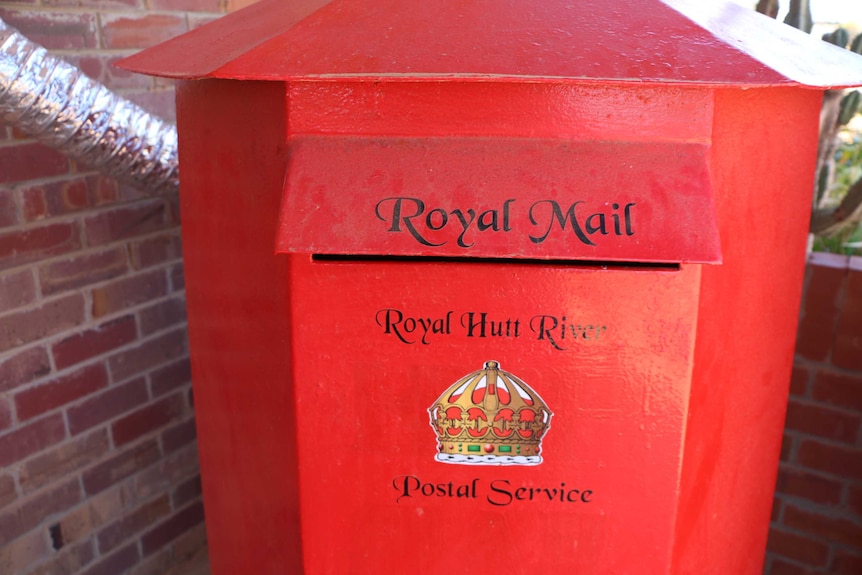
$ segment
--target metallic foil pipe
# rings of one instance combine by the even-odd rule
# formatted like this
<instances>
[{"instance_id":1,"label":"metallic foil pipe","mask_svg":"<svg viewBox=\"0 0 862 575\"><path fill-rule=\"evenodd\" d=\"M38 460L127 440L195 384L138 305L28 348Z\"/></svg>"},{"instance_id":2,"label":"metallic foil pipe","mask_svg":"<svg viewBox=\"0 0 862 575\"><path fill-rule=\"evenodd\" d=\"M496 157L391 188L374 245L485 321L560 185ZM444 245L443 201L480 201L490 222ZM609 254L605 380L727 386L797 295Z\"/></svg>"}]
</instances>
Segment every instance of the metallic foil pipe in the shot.
<instances>
[{"instance_id":1,"label":"metallic foil pipe","mask_svg":"<svg viewBox=\"0 0 862 575\"><path fill-rule=\"evenodd\" d=\"M144 190L156 193L168 193L178 189L177 128L132 103L114 94L103 85L88 78L80 70L60 59L49 55L44 48L32 42L0 19L0 119L38 140L94 167L107 174Z\"/></svg>"}]
</instances>

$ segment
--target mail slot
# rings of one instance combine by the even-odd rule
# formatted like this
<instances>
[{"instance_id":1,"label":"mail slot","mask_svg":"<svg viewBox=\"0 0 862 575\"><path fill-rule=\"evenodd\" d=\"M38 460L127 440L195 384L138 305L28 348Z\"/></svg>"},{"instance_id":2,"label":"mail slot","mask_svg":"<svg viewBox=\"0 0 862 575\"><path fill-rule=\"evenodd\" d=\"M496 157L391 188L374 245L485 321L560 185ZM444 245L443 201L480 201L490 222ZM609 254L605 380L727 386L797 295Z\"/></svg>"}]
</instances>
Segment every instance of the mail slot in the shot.
<instances>
[{"instance_id":1,"label":"mail slot","mask_svg":"<svg viewBox=\"0 0 862 575\"><path fill-rule=\"evenodd\" d=\"M752 575L760 573L779 453L801 283L822 90L862 83L859 59L737 6L669 0L545 2L366 0L266 0L123 61L129 69L176 78L181 166L181 205L192 366L210 554L213 574L523 573Z\"/></svg>"}]
</instances>

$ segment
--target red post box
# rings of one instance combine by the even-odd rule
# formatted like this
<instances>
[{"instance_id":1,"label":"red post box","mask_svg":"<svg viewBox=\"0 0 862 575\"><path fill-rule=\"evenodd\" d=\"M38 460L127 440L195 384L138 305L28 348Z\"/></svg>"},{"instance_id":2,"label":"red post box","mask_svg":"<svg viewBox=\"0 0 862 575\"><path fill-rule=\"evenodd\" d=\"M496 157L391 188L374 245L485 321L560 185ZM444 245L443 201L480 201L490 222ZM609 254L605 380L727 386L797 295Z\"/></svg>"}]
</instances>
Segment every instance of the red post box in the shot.
<instances>
[{"instance_id":1,"label":"red post box","mask_svg":"<svg viewBox=\"0 0 862 575\"><path fill-rule=\"evenodd\" d=\"M754 575L760 572L778 459L800 288L822 89L862 83L860 59L737 6L679 0L557 1L267 0L124 61L127 68L177 78L183 226L191 346L204 492L213 574L525 573Z\"/></svg>"}]
</instances>

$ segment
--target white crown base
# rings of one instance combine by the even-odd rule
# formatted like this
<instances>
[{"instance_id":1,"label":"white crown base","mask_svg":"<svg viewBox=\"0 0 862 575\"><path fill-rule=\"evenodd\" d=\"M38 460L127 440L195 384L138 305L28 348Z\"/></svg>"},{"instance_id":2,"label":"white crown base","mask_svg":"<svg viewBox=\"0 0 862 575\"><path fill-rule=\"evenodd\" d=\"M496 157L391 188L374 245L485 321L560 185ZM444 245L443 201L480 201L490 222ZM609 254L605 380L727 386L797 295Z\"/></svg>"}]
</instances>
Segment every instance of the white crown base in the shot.
<instances>
[{"instance_id":1,"label":"white crown base","mask_svg":"<svg viewBox=\"0 0 862 575\"><path fill-rule=\"evenodd\" d=\"M446 454L438 453L435 457L436 460L443 463L469 465L511 465L534 466L542 463L542 458L540 455L530 456L512 456L490 455L478 455Z\"/></svg>"}]
</instances>

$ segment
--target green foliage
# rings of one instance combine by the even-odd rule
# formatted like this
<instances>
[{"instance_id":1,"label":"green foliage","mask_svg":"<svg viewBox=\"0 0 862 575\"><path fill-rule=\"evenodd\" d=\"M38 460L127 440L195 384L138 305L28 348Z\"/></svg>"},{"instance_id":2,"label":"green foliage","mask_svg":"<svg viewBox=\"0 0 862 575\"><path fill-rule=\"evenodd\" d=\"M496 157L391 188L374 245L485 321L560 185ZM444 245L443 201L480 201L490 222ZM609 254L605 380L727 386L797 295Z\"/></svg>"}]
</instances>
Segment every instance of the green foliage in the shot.
<instances>
[{"instance_id":1,"label":"green foliage","mask_svg":"<svg viewBox=\"0 0 862 575\"><path fill-rule=\"evenodd\" d=\"M841 139L834 156L834 166L823 165L817 184L817 205L836 207L846 195L851 186L862 178L862 134L846 128L840 133ZM816 235L813 250L852 255L862 254L862 222L849 222L830 235ZM847 93L841 99L837 126L847 126L862 109L862 94L855 90ZM823 40L852 51L862 55L862 33L850 40L849 33L843 28L839 28L834 31L823 35Z\"/></svg>"},{"instance_id":2,"label":"green foliage","mask_svg":"<svg viewBox=\"0 0 862 575\"><path fill-rule=\"evenodd\" d=\"M830 33L827 33L822 36L822 39L827 42L831 43L842 48L846 48L848 43L850 40L848 31L845 29L840 27Z\"/></svg>"},{"instance_id":3,"label":"green foliage","mask_svg":"<svg viewBox=\"0 0 862 575\"><path fill-rule=\"evenodd\" d=\"M842 126L848 124L859 111L862 100L862 94L858 91L854 90L844 95L840 103L840 111L838 120L838 124Z\"/></svg>"},{"instance_id":4,"label":"green foliage","mask_svg":"<svg viewBox=\"0 0 862 575\"><path fill-rule=\"evenodd\" d=\"M828 188L828 194L831 202L837 205L846 194L850 187L862 177L862 134L855 132L845 131L842 135L842 141L835 153L834 160L834 180ZM843 226L837 233L827 236L822 235L816 236L813 247L813 251L828 252L849 255L862 255L862 225L857 223L853 225Z\"/></svg>"}]
</instances>

